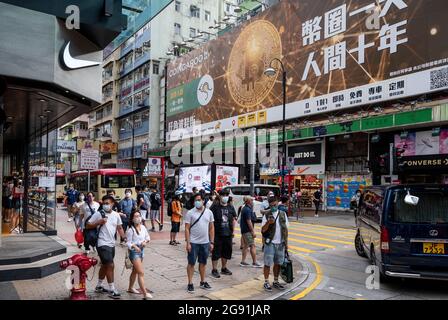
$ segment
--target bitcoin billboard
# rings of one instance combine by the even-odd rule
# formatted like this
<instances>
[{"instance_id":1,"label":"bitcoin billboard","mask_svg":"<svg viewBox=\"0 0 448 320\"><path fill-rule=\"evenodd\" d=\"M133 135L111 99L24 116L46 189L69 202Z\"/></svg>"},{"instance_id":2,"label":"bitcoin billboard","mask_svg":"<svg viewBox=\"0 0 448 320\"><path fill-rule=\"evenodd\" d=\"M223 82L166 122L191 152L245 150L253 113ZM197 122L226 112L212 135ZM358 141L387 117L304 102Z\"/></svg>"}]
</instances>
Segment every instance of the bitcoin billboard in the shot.
<instances>
[{"instance_id":1,"label":"bitcoin billboard","mask_svg":"<svg viewBox=\"0 0 448 320\"><path fill-rule=\"evenodd\" d=\"M251 127L282 120L282 71L277 59L283 62L287 76L287 120L364 105L370 105L447 89L448 85L448 25L444 22L448 4L446 0L359 0L355 1L341 0L326 1L304 0L287 0L281 2L227 33L195 50L171 62L168 67L167 122L169 140L178 140L185 131L206 134L232 129ZM268 76L264 72L270 65L277 70L277 74Z\"/></svg>"}]
</instances>

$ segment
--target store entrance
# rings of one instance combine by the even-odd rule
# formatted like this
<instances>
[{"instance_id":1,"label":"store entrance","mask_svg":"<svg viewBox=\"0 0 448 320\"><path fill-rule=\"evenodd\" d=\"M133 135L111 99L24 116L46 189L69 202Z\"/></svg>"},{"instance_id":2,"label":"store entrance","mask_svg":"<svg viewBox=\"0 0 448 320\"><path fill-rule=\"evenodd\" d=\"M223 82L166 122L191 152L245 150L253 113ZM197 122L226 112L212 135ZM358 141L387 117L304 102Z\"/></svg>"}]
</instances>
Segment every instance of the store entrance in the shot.
<instances>
[{"instance_id":1,"label":"store entrance","mask_svg":"<svg viewBox=\"0 0 448 320\"><path fill-rule=\"evenodd\" d=\"M300 207L306 209L313 209L313 196L315 192L321 188L323 184L323 180L316 175L307 175L305 176L296 176L294 180L294 188L299 190L302 194L300 201Z\"/></svg>"}]
</instances>

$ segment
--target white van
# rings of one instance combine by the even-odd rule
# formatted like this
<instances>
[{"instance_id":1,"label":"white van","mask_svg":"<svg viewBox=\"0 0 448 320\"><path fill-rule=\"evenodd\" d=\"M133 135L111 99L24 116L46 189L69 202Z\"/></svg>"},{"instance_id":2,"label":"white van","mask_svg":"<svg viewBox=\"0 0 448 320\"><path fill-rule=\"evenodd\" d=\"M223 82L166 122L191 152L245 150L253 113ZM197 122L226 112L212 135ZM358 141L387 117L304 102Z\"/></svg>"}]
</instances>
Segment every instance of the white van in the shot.
<instances>
[{"instance_id":1,"label":"white van","mask_svg":"<svg viewBox=\"0 0 448 320\"><path fill-rule=\"evenodd\" d=\"M261 222L262 216L261 212L263 201L267 199L267 196L270 191L274 192L275 196L280 197L280 187L276 185L271 185L255 184L254 211L257 217ZM250 184L241 184L237 185L227 186L222 189L228 190L233 200L233 205L237 213L239 207L243 205L243 198L250 195Z\"/></svg>"}]
</instances>

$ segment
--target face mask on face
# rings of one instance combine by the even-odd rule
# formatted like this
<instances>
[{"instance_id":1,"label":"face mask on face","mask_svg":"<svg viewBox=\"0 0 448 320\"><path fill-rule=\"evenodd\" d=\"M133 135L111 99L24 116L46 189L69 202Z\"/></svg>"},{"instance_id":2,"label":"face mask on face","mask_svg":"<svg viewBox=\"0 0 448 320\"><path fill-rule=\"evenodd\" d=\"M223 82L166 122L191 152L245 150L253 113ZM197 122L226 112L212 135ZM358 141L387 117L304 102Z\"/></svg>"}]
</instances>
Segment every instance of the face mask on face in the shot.
<instances>
[{"instance_id":1,"label":"face mask on face","mask_svg":"<svg viewBox=\"0 0 448 320\"><path fill-rule=\"evenodd\" d=\"M112 210L112 206L108 204L104 204L103 207L104 211L109 212Z\"/></svg>"},{"instance_id":2,"label":"face mask on face","mask_svg":"<svg viewBox=\"0 0 448 320\"><path fill-rule=\"evenodd\" d=\"M223 204L227 204L229 200L229 197L227 196L223 196L225 197L221 197L223 198L221 199Z\"/></svg>"},{"instance_id":3,"label":"face mask on face","mask_svg":"<svg viewBox=\"0 0 448 320\"><path fill-rule=\"evenodd\" d=\"M140 217L135 218L133 220L134 224L141 224L142 220L142 218Z\"/></svg>"},{"instance_id":4,"label":"face mask on face","mask_svg":"<svg viewBox=\"0 0 448 320\"><path fill-rule=\"evenodd\" d=\"M195 206L197 209L201 209L203 205L202 201L198 200L196 201L195 202Z\"/></svg>"},{"instance_id":5,"label":"face mask on face","mask_svg":"<svg viewBox=\"0 0 448 320\"><path fill-rule=\"evenodd\" d=\"M85 200L85 196L80 196L80 199L79 197L80 201L84 201Z\"/></svg>"},{"instance_id":6,"label":"face mask on face","mask_svg":"<svg viewBox=\"0 0 448 320\"><path fill-rule=\"evenodd\" d=\"M129 192L125 194L127 198L130 198L131 196L131 192L130 194Z\"/></svg>"}]
</instances>

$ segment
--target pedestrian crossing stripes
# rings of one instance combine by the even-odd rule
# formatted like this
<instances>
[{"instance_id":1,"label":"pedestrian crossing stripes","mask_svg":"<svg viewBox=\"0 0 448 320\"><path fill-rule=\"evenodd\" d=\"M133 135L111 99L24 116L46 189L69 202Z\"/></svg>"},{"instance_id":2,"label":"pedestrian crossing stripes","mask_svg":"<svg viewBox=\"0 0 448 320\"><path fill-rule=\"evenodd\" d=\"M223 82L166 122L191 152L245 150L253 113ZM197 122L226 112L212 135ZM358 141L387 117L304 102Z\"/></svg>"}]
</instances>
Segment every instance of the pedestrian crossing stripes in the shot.
<instances>
[{"instance_id":1,"label":"pedestrian crossing stripes","mask_svg":"<svg viewBox=\"0 0 448 320\"><path fill-rule=\"evenodd\" d=\"M320 251L339 248L349 246L353 246L353 241L355 234L354 230L332 227L308 224L291 222L288 232L288 247L292 253L308 253L308 254ZM262 244L261 235L261 225L256 223L255 230L257 235L256 242ZM236 227L237 232L241 230ZM238 238L242 236L237 234Z\"/></svg>"}]
</instances>

